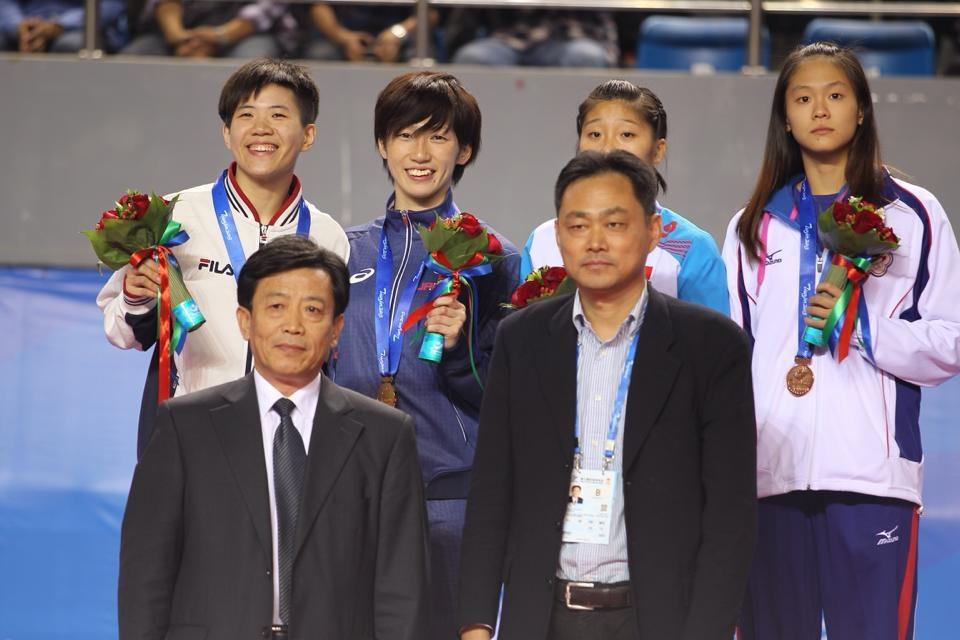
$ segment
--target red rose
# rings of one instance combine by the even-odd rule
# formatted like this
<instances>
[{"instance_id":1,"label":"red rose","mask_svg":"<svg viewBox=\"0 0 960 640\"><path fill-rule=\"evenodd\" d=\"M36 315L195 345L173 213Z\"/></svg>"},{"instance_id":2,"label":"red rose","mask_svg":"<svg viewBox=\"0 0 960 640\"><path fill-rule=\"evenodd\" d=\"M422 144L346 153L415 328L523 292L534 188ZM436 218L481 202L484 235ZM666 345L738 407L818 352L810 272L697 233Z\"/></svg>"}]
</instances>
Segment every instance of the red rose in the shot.
<instances>
[{"instance_id":1,"label":"red rose","mask_svg":"<svg viewBox=\"0 0 960 640\"><path fill-rule=\"evenodd\" d=\"M875 213L867 210L860 210L856 215L851 228L857 233L864 233L870 230L883 226L883 219Z\"/></svg>"},{"instance_id":2,"label":"red rose","mask_svg":"<svg viewBox=\"0 0 960 640\"><path fill-rule=\"evenodd\" d=\"M461 213L459 220L459 227L470 237L476 237L482 230L482 226L475 216L469 213Z\"/></svg>"},{"instance_id":3,"label":"red rose","mask_svg":"<svg viewBox=\"0 0 960 640\"><path fill-rule=\"evenodd\" d=\"M118 204L121 211L121 217L128 219L140 219L146 214L149 207L149 196L139 193L133 194L125 194L118 200Z\"/></svg>"},{"instance_id":4,"label":"red rose","mask_svg":"<svg viewBox=\"0 0 960 640\"><path fill-rule=\"evenodd\" d=\"M518 287L513 293L511 297L511 304L518 308L522 308L526 306L530 300L540 297L542 290L540 283L533 281L527 281Z\"/></svg>"},{"instance_id":5,"label":"red rose","mask_svg":"<svg viewBox=\"0 0 960 640\"><path fill-rule=\"evenodd\" d=\"M542 277L545 287L551 291L557 288L567 275L564 267L551 267L543 273Z\"/></svg>"},{"instance_id":6,"label":"red rose","mask_svg":"<svg viewBox=\"0 0 960 640\"><path fill-rule=\"evenodd\" d=\"M492 233L488 232L487 236L488 240L487 253L497 255L502 253L503 249L502 245L496 236Z\"/></svg>"},{"instance_id":7,"label":"red rose","mask_svg":"<svg viewBox=\"0 0 960 640\"><path fill-rule=\"evenodd\" d=\"M837 201L832 206L832 211L835 222L839 225L843 224L848 219L846 218L854 212L848 203L844 201Z\"/></svg>"},{"instance_id":8,"label":"red rose","mask_svg":"<svg viewBox=\"0 0 960 640\"><path fill-rule=\"evenodd\" d=\"M100 221L97 222L94 229L99 231L104 229L104 221L108 219L116 219L120 216L113 210L109 210L102 212Z\"/></svg>"}]
</instances>

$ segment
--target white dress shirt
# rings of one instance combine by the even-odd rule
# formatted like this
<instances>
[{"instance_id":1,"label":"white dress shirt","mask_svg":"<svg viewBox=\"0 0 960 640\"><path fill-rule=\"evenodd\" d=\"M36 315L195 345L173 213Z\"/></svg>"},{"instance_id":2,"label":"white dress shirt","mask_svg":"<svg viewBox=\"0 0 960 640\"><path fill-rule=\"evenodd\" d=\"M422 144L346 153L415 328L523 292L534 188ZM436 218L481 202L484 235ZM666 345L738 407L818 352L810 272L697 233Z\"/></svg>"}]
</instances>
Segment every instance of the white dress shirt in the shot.
<instances>
[{"instance_id":1,"label":"white dress shirt","mask_svg":"<svg viewBox=\"0 0 960 640\"><path fill-rule=\"evenodd\" d=\"M278 522L274 482L273 445L275 433L280 424L280 415L272 409L277 400L286 397L254 369L254 378L260 415L260 420L267 479L271 521L273 576L273 624L282 624L279 615L278 527ZM316 379L292 394L288 398L296 405L290 417L301 436L306 452L310 452L310 442L322 376L318 375Z\"/></svg>"}]
</instances>

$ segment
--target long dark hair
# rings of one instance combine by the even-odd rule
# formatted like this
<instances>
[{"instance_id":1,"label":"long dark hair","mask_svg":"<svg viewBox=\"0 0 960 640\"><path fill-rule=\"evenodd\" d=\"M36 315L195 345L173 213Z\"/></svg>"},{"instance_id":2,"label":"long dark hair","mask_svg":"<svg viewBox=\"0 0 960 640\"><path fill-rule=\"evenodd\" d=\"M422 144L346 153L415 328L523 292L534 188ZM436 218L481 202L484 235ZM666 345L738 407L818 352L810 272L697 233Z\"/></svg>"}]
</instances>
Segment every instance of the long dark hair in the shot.
<instances>
[{"instance_id":1,"label":"long dark hair","mask_svg":"<svg viewBox=\"0 0 960 640\"><path fill-rule=\"evenodd\" d=\"M649 89L621 79L610 79L594 88L586 99L580 104L576 122L578 140L581 134L584 122L590 111L600 104L612 101L622 101L632 108L650 127L654 134L654 140L667 139L667 114L659 97ZM660 172L654 168L661 191L666 192L667 184Z\"/></svg>"},{"instance_id":2,"label":"long dark hair","mask_svg":"<svg viewBox=\"0 0 960 640\"><path fill-rule=\"evenodd\" d=\"M738 223L738 236L750 260L756 260L762 248L759 244L758 230L767 201L790 177L803 171L800 147L786 128L786 92L792 76L803 62L815 57L827 58L842 71L853 89L858 106L862 114L862 121L851 140L845 171L845 180L851 193L875 202L881 193L883 171L871 92L864 70L853 51L832 43L817 42L795 49L786 59L779 74L773 99L762 166L751 196Z\"/></svg>"}]
</instances>

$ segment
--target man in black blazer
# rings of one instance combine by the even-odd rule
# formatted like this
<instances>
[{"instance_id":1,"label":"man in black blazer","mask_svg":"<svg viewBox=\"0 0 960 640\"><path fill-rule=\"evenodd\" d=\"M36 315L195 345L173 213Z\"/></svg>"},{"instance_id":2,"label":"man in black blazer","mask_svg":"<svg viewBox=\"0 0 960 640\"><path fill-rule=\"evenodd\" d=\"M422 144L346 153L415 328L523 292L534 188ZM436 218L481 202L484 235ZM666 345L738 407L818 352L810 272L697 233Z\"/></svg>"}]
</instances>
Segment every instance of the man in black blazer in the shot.
<instances>
[{"instance_id":1,"label":"man in black blazer","mask_svg":"<svg viewBox=\"0 0 960 640\"><path fill-rule=\"evenodd\" d=\"M558 242L569 274L579 288L576 294L543 301L513 315L501 324L484 396L462 553L460 602L461 638L488 640L496 623L501 584L504 588L499 640L728 640L732 637L755 540L755 428L748 343L736 324L709 309L664 296L647 285L644 270L646 256L659 240L660 226L655 206L656 177L651 167L624 151L605 154L581 153L562 170L556 188ZM584 485L584 504L570 504L572 484Z\"/></svg>"},{"instance_id":2,"label":"man in black blazer","mask_svg":"<svg viewBox=\"0 0 960 640\"><path fill-rule=\"evenodd\" d=\"M320 370L339 335L348 296L348 273L342 260L303 237L287 235L266 245L247 260L238 280L238 322L254 356L255 372L237 381L172 400L161 407L155 434L136 468L121 533L119 592L119 640L357 639L419 640L424 636L427 593L425 514L412 419L398 411L333 384Z\"/></svg>"}]
</instances>

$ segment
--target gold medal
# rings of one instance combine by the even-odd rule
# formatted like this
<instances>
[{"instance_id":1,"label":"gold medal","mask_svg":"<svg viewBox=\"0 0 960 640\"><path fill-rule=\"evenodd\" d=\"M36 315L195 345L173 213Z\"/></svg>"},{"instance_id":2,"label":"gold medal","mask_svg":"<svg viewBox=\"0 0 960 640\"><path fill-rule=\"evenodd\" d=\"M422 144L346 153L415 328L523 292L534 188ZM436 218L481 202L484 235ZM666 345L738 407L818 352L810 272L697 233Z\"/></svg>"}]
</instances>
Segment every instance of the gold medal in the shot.
<instances>
[{"instance_id":1,"label":"gold medal","mask_svg":"<svg viewBox=\"0 0 960 640\"><path fill-rule=\"evenodd\" d=\"M393 376L387 375L383 375L381 378L381 382L377 394L377 400L392 407L396 407L397 401L396 391L393 382Z\"/></svg>"},{"instance_id":2,"label":"gold medal","mask_svg":"<svg viewBox=\"0 0 960 640\"><path fill-rule=\"evenodd\" d=\"M796 397L800 397L805 395L811 390L814 383L814 376L810 366L811 358L795 357L795 365L788 372L786 376L786 385L789 392Z\"/></svg>"}]
</instances>

